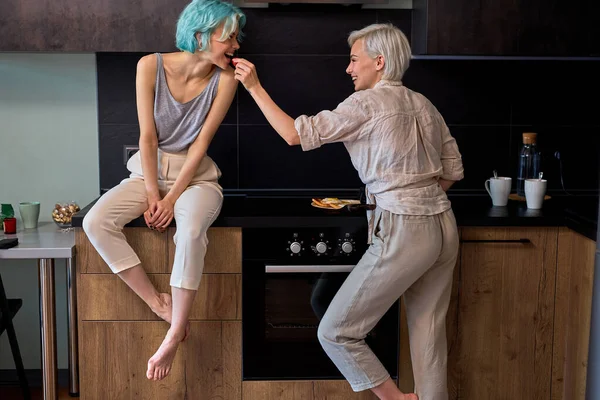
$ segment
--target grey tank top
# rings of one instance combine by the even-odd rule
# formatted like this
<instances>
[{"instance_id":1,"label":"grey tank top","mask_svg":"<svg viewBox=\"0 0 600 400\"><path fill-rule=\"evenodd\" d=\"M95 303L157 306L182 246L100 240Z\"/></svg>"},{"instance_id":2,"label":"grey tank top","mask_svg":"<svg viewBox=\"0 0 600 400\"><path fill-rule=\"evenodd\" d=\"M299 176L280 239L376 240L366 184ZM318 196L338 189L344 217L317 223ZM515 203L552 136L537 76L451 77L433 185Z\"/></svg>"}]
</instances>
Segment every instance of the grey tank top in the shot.
<instances>
[{"instance_id":1,"label":"grey tank top","mask_svg":"<svg viewBox=\"0 0 600 400\"><path fill-rule=\"evenodd\" d=\"M197 97L183 104L174 99L168 87L166 79L162 56L160 53L155 53L157 57L157 73L155 87L154 116L158 139L158 148L166 152L173 153L185 151L194 142L202 127L216 95L221 72L221 69L217 67L206 87Z\"/></svg>"}]
</instances>

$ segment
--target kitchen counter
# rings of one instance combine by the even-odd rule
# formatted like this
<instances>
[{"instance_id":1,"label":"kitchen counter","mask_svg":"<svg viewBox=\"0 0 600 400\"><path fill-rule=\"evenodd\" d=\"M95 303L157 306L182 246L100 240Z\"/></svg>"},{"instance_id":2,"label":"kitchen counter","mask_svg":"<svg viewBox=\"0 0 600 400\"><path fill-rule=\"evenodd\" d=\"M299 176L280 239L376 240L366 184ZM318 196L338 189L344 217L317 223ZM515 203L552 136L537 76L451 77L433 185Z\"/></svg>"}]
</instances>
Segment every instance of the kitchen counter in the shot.
<instances>
[{"instance_id":1,"label":"kitchen counter","mask_svg":"<svg viewBox=\"0 0 600 400\"><path fill-rule=\"evenodd\" d=\"M533 210L527 209L525 202L510 201L506 207L493 207L488 194L456 194L450 193L449 197L459 226L566 226L591 239L596 240L598 210L598 196L555 196L545 202L542 210ZM315 208L310 205L310 195L300 195L242 194L226 194L222 210L218 218L213 225L217 227L287 227L336 226L343 220L344 224L361 225L366 224L366 214L365 210L356 212L325 210ZM95 201L82 209L73 219L73 226L81 227L83 219ZM130 222L127 227L142 227L146 226L142 216ZM356 193L332 193L330 196L357 198Z\"/></svg>"},{"instance_id":2,"label":"kitchen counter","mask_svg":"<svg viewBox=\"0 0 600 400\"><path fill-rule=\"evenodd\" d=\"M502 376L515 393L530 393L530 398L548 399L550 390L561 399L573 399L587 372L588 336L590 326L592 281L596 243L575 232L590 235L596 223L597 197L553 197L540 211L528 210L524 203L512 202L506 207L492 207L488 195L449 193L464 241L456 264L448 313L449 377L448 385L451 398L479 398L483 400L498 398L508 385L496 385L493 377ZM322 227L326 225L343 227L347 224L366 224L365 212L332 212L310 207L310 196L258 195L227 195L215 228L208 231L209 240L203 278L190 313L191 333L185 344L187 353L200 353L203 357L175 357L171 378L162 382L161 399L181 399L188 393L204 393L206 398L241 399L263 399L298 392L298 380L243 380L243 319L262 321L262 317L248 311L254 298L262 304L263 286L253 295L247 284L254 264L257 280L265 265L248 263L244 271L245 257L253 258L244 237L254 237L268 251L277 248L277 242L266 235L244 232L240 227ZM146 360L163 339L168 327L106 265L81 229L76 229L79 345L82 398L116 398L130 391L145 399L155 397L156 385L145 378ZM174 252L173 229L161 234L147 229L127 229L125 233L134 251L138 254L151 281L161 293L170 290L170 265ZM302 380L306 399L326 398L359 399L342 380ZM406 323L401 312L399 347L399 385L404 391L413 388ZM519 343L518 351L505 351L506 344L495 338L509 336ZM75 226L79 226L91 205L84 208L74 219ZM294 297L303 290L300 282L292 292L281 292ZM131 221L130 227L144 226L143 218ZM502 361L488 369L490 356ZM119 376L111 373L110 365L119 365ZM481 392L481 382L491 382Z\"/></svg>"}]
</instances>

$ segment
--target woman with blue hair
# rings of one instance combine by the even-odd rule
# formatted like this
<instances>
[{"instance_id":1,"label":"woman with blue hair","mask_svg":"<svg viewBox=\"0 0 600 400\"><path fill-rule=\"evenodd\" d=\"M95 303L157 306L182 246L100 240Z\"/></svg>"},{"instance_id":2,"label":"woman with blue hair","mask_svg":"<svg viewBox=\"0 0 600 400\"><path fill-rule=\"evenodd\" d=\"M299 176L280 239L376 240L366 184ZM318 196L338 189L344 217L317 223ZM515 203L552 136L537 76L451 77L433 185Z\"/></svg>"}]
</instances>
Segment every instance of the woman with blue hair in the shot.
<instances>
[{"instance_id":1,"label":"woman with blue hair","mask_svg":"<svg viewBox=\"0 0 600 400\"><path fill-rule=\"evenodd\" d=\"M137 108L140 131L139 150L128 162L129 177L102 196L84 218L83 227L91 242L108 266L160 317L171 324L164 340L157 351L148 362L147 379L162 380L169 372L179 344L189 333L189 313L201 279L207 244L207 230L217 217L222 205L222 189L218 182L222 172L207 154L207 150L235 95L237 84L230 63L234 53L238 48L246 16L237 8L229 3L218 0L193 0L182 12L177 24L176 43L181 52L145 55L137 64L136 89ZM138 257L127 242L122 230L127 223L142 215L149 229L165 232L174 218L177 226L174 241L176 245L170 283L173 295L158 292L149 279Z\"/></svg>"}]
</instances>

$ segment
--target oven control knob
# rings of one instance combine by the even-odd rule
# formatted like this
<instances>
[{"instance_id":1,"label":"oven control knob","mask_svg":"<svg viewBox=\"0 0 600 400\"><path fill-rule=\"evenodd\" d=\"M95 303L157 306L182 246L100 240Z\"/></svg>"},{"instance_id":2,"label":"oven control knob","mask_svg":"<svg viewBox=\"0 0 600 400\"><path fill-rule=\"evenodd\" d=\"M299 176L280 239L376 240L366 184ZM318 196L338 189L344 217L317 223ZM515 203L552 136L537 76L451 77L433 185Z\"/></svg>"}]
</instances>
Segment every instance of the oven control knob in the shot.
<instances>
[{"instance_id":1,"label":"oven control knob","mask_svg":"<svg viewBox=\"0 0 600 400\"><path fill-rule=\"evenodd\" d=\"M297 254L301 251L301 244L298 242L294 242L290 244L290 250L292 253Z\"/></svg>"},{"instance_id":2,"label":"oven control knob","mask_svg":"<svg viewBox=\"0 0 600 400\"><path fill-rule=\"evenodd\" d=\"M326 252L327 250L327 245L326 243L321 241L322 242L317 243L316 248L315 246L316 250L317 253L322 254Z\"/></svg>"},{"instance_id":3,"label":"oven control knob","mask_svg":"<svg viewBox=\"0 0 600 400\"><path fill-rule=\"evenodd\" d=\"M347 254L352 252L353 250L353 246L351 242L344 242L342 245L342 251Z\"/></svg>"}]
</instances>

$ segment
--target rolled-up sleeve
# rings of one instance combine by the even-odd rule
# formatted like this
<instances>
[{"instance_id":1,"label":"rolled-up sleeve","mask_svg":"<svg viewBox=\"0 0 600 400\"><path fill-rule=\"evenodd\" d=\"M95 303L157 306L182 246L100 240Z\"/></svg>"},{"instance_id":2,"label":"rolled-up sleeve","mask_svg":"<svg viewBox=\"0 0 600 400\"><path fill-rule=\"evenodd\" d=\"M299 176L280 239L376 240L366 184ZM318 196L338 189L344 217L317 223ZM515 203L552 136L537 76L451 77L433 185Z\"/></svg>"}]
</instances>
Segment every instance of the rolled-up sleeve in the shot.
<instances>
[{"instance_id":1,"label":"rolled-up sleeve","mask_svg":"<svg viewBox=\"0 0 600 400\"><path fill-rule=\"evenodd\" d=\"M301 146L304 151L312 150L322 146L323 144L356 140L361 134L364 128L368 125L370 120L368 112L361 106L359 100L353 95L338 105L337 108L331 111L327 110L320 112L313 116L302 115L297 118L294 123L300 139Z\"/></svg>"},{"instance_id":2,"label":"rolled-up sleeve","mask_svg":"<svg viewBox=\"0 0 600 400\"><path fill-rule=\"evenodd\" d=\"M443 171L441 179L453 181L458 181L464 178L464 171L461 154L460 153L455 139L451 135L446 123L442 122L442 142L441 159Z\"/></svg>"}]
</instances>

